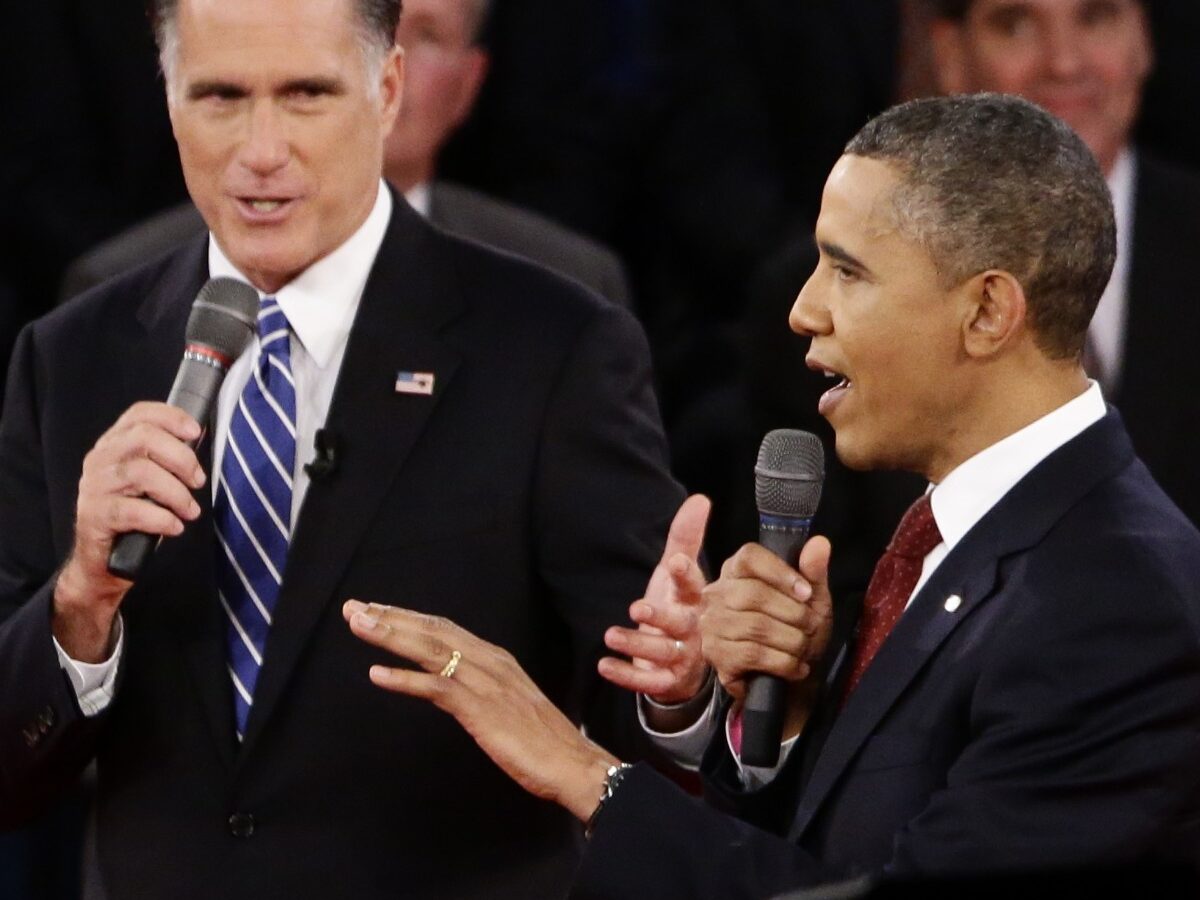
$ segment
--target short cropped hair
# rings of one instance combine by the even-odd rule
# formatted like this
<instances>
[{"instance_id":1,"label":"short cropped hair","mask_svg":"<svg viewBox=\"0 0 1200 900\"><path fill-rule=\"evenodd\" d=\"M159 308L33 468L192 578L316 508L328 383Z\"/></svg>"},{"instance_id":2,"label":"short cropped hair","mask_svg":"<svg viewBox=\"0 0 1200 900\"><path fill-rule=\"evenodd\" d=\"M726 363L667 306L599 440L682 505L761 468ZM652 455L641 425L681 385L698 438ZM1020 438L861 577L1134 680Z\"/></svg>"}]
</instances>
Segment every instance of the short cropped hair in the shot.
<instances>
[{"instance_id":1,"label":"short cropped hair","mask_svg":"<svg viewBox=\"0 0 1200 900\"><path fill-rule=\"evenodd\" d=\"M1040 348L1054 359L1080 356L1089 322L1110 277L1116 254L1116 230L1111 195L1097 162L1083 141L1064 123L1025 99L997 93L919 99L891 108L867 124L845 147L845 153L890 164L900 179L891 199L899 228L926 247L948 287L990 269L1005 270L1017 278L1026 293L1029 321Z\"/></svg>"},{"instance_id":2,"label":"short cropped hair","mask_svg":"<svg viewBox=\"0 0 1200 900\"><path fill-rule=\"evenodd\" d=\"M351 0L356 13L364 48L368 60L382 60L394 45L396 28L401 11L402 0ZM177 46L177 37L175 33L175 20L179 0L148 0L147 10L153 29L160 56L160 62L169 84Z\"/></svg>"}]
</instances>

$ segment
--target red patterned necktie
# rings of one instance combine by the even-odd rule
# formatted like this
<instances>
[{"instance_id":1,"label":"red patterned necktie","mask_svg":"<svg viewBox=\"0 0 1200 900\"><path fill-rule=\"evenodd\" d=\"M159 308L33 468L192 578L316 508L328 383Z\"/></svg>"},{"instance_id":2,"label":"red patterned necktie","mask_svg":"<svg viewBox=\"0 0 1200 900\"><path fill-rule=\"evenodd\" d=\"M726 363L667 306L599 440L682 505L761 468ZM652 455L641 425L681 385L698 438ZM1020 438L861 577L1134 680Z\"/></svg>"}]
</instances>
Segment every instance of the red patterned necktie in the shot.
<instances>
[{"instance_id":1,"label":"red patterned necktie","mask_svg":"<svg viewBox=\"0 0 1200 900\"><path fill-rule=\"evenodd\" d=\"M842 698L843 705L855 689L876 653L902 614L920 576L925 557L942 539L932 513L930 494L926 492L909 508L901 520L885 552L876 565L865 598L849 673Z\"/></svg>"}]
</instances>

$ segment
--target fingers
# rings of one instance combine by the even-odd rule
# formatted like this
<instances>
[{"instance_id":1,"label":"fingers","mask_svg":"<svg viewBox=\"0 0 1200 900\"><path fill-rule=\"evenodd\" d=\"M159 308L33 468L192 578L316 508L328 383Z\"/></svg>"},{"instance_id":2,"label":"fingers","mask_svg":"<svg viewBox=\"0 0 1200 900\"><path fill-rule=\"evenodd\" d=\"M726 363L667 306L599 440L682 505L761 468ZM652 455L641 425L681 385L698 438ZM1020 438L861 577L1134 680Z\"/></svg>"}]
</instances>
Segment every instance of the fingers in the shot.
<instances>
[{"instance_id":1,"label":"fingers","mask_svg":"<svg viewBox=\"0 0 1200 900\"><path fill-rule=\"evenodd\" d=\"M708 585L698 561L682 553L678 553L666 560L666 567L674 589L673 596L675 602L690 605L696 605L700 602L703 589Z\"/></svg>"},{"instance_id":2,"label":"fingers","mask_svg":"<svg viewBox=\"0 0 1200 900\"><path fill-rule=\"evenodd\" d=\"M812 587L808 580L794 569L789 564L758 544L746 544L724 563L721 572L721 579L752 579L762 582L780 592L794 597L799 600L807 600L811 595Z\"/></svg>"},{"instance_id":3,"label":"fingers","mask_svg":"<svg viewBox=\"0 0 1200 900\"><path fill-rule=\"evenodd\" d=\"M630 662L612 657L604 657L598 663L597 669L600 675L612 683L629 691L657 697L668 694L677 688L678 680L670 670L661 668L645 668L637 666Z\"/></svg>"},{"instance_id":4,"label":"fingers","mask_svg":"<svg viewBox=\"0 0 1200 900\"><path fill-rule=\"evenodd\" d=\"M662 633L671 637L685 640L695 632L698 626L699 612L696 606L656 605L643 600L633 602L630 608L630 617L643 630L653 633Z\"/></svg>"},{"instance_id":5,"label":"fingers","mask_svg":"<svg viewBox=\"0 0 1200 900\"><path fill-rule=\"evenodd\" d=\"M753 642L720 639L705 643L705 654L712 662L723 685L742 681L747 674L766 674L778 676L788 681L799 681L811 674L811 667L807 662L792 653L779 650Z\"/></svg>"},{"instance_id":6,"label":"fingers","mask_svg":"<svg viewBox=\"0 0 1200 900\"><path fill-rule=\"evenodd\" d=\"M832 550L829 540L823 536L815 536L805 543L799 558L799 570L801 574L813 590L814 597L824 591L827 596L828 588L828 574Z\"/></svg>"},{"instance_id":7,"label":"fingers","mask_svg":"<svg viewBox=\"0 0 1200 900\"><path fill-rule=\"evenodd\" d=\"M447 620L413 611L350 600L343 605L343 615L354 633L365 641L413 663L427 672L441 672L456 649L465 656L475 656L474 664L479 664L483 655L472 645L483 643Z\"/></svg>"},{"instance_id":8,"label":"fingers","mask_svg":"<svg viewBox=\"0 0 1200 900\"><path fill-rule=\"evenodd\" d=\"M373 665L369 671L369 678L375 685L390 691L432 701L442 707L449 680L437 674L389 667L381 665Z\"/></svg>"},{"instance_id":9,"label":"fingers","mask_svg":"<svg viewBox=\"0 0 1200 900\"><path fill-rule=\"evenodd\" d=\"M605 632L605 644L613 651L662 666L668 666L679 661L687 654L688 646L686 640L670 636L613 626Z\"/></svg>"},{"instance_id":10,"label":"fingers","mask_svg":"<svg viewBox=\"0 0 1200 900\"><path fill-rule=\"evenodd\" d=\"M662 558L664 562L677 554L682 554L693 560L698 560L712 503L705 495L695 494L688 497L679 508L670 526Z\"/></svg>"},{"instance_id":11,"label":"fingers","mask_svg":"<svg viewBox=\"0 0 1200 900\"><path fill-rule=\"evenodd\" d=\"M792 681L808 678L814 662L822 657L827 649L832 619L832 606L827 585L830 549L828 540L814 537L801 551L798 571L759 545L746 545L724 564L720 579L704 589L700 627L703 656L714 666L723 685L735 695L741 691L746 673L767 673Z\"/></svg>"},{"instance_id":12,"label":"fingers","mask_svg":"<svg viewBox=\"0 0 1200 900\"><path fill-rule=\"evenodd\" d=\"M199 489L206 480L204 471L188 442L200 438L200 426L183 411L162 403L139 403L128 409L98 441L93 451L97 464L112 465L117 469L116 481L122 480L121 467L132 460L143 459L148 460L192 489Z\"/></svg>"}]
</instances>

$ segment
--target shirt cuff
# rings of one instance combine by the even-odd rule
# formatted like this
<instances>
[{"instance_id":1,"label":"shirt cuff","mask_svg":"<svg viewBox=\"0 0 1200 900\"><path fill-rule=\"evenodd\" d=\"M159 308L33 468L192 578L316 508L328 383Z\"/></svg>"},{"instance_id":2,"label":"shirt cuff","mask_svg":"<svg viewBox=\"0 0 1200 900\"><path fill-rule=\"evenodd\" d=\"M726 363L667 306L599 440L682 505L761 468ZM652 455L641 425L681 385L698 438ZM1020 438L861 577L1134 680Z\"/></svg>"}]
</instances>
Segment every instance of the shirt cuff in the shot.
<instances>
[{"instance_id":1,"label":"shirt cuff","mask_svg":"<svg viewBox=\"0 0 1200 900\"><path fill-rule=\"evenodd\" d=\"M734 713L732 706L725 720L725 736L731 755L737 766L741 783L746 790L756 790L769 784L775 779L786 763L797 742L799 735L794 736L781 743L778 761L775 766L763 767L743 765L739 753L736 749L729 729Z\"/></svg>"},{"instance_id":2,"label":"shirt cuff","mask_svg":"<svg viewBox=\"0 0 1200 900\"><path fill-rule=\"evenodd\" d=\"M116 679L123 650L123 620L118 613L114 626L115 644L112 652L107 660L98 664L89 664L72 659L56 639L52 637L60 665L67 675L75 691L80 708L85 717L93 717L104 711L113 700Z\"/></svg>"},{"instance_id":3,"label":"shirt cuff","mask_svg":"<svg viewBox=\"0 0 1200 900\"><path fill-rule=\"evenodd\" d=\"M716 733L719 707L719 686L714 683L708 705L695 723L679 732L665 733L655 731L648 724L645 712L647 707L661 706L643 695L638 695L637 708L640 724L654 745L671 759L675 764L688 771L697 771L705 751L712 737Z\"/></svg>"}]
</instances>

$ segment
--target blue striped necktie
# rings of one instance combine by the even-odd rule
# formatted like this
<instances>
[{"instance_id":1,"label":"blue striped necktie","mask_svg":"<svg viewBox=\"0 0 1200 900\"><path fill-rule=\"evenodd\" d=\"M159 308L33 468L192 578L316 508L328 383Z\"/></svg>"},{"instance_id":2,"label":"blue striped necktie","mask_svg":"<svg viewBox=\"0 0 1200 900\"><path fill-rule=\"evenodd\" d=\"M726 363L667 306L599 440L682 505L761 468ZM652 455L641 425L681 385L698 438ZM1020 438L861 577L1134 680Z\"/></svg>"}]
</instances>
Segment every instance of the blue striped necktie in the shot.
<instances>
[{"instance_id":1,"label":"blue striped necktie","mask_svg":"<svg viewBox=\"0 0 1200 900\"><path fill-rule=\"evenodd\" d=\"M283 575L289 545L295 452L296 396L290 361L289 324L275 298L267 297L261 300L258 318L258 346L252 373L231 416L213 511L219 546L217 569L219 598L227 618L228 666L232 684L238 741L243 738Z\"/></svg>"}]
</instances>

